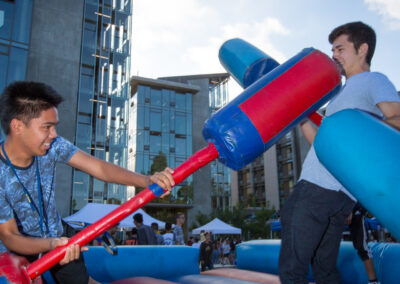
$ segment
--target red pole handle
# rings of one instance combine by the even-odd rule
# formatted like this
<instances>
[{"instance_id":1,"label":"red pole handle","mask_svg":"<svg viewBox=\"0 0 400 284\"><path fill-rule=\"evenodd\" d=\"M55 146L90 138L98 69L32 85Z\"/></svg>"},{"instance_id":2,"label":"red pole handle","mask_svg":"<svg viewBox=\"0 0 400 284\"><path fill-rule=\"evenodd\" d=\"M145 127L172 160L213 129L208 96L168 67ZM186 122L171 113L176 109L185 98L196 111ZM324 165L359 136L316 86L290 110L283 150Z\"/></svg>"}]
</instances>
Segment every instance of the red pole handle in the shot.
<instances>
[{"instance_id":1,"label":"red pole handle","mask_svg":"<svg viewBox=\"0 0 400 284\"><path fill-rule=\"evenodd\" d=\"M308 116L308 117L315 125L320 126L322 122L322 120L324 117L320 114L317 112L315 112Z\"/></svg>"},{"instance_id":2,"label":"red pole handle","mask_svg":"<svg viewBox=\"0 0 400 284\"><path fill-rule=\"evenodd\" d=\"M78 244L79 246L83 246L140 208L155 198L161 195L163 191L159 186L153 184L116 209L72 237L66 245L54 249L46 254L41 258L35 261L28 266L25 273L30 283L30 279L34 279L62 260L65 255L67 247L74 244ZM218 157L218 152L213 143L209 143L209 145L195 153L186 161L176 168L172 175L175 181L175 185L181 182L195 171L204 166Z\"/></svg>"}]
</instances>

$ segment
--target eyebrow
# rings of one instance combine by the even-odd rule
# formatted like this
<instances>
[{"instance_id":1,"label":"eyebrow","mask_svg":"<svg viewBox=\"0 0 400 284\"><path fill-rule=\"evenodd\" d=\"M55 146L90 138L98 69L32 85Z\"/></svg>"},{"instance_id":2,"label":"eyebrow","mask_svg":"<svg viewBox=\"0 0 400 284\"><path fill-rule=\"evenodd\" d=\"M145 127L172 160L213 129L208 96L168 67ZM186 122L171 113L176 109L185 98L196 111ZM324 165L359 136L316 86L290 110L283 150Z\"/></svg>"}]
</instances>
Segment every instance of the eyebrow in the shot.
<instances>
[{"instance_id":1,"label":"eyebrow","mask_svg":"<svg viewBox=\"0 0 400 284\"><path fill-rule=\"evenodd\" d=\"M59 124L59 121L55 122L45 122L41 125L54 125L55 126Z\"/></svg>"},{"instance_id":2,"label":"eyebrow","mask_svg":"<svg viewBox=\"0 0 400 284\"><path fill-rule=\"evenodd\" d=\"M332 47L331 51L333 51L338 48L343 47L343 44L339 44L337 45Z\"/></svg>"}]
</instances>

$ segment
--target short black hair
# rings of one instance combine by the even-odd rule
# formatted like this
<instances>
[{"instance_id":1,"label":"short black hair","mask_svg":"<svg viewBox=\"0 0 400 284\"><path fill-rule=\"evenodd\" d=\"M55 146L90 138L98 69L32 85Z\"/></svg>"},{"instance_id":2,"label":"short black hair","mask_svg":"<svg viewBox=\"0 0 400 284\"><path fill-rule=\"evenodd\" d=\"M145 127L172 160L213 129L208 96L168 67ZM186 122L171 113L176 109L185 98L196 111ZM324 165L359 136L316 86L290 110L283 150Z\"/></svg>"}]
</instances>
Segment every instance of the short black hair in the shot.
<instances>
[{"instance_id":1,"label":"short black hair","mask_svg":"<svg viewBox=\"0 0 400 284\"><path fill-rule=\"evenodd\" d=\"M134 221L136 221L136 222L141 224L142 222L143 224L143 215L140 213L136 213L133 217Z\"/></svg>"},{"instance_id":2,"label":"short black hair","mask_svg":"<svg viewBox=\"0 0 400 284\"><path fill-rule=\"evenodd\" d=\"M348 35L348 41L352 42L357 52L361 46L365 42L368 46L368 52L366 58L367 63L371 66L372 57L373 57L376 45L376 35L374 30L368 25L360 21L356 22L352 22L336 27L329 35L329 42L332 44L339 36L344 35Z\"/></svg>"},{"instance_id":3,"label":"short black hair","mask_svg":"<svg viewBox=\"0 0 400 284\"><path fill-rule=\"evenodd\" d=\"M166 231L171 230L172 226L173 225L169 222L166 222L165 226L165 230L168 230Z\"/></svg>"},{"instance_id":4,"label":"short black hair","mask_svg":"<svg viewBox=\"0 0 400 284\"><path fill-rule=\"evenodd\" d=\"M151 224L151 228L154 230L158 230L158 223L154 222Z\"/></svg>"},{"instance_id":5,"label":"short black hair","mask_svg":"<svg viewBox=\"0 0 400 284\"><path fill-rule=\"evenodd\" d=\"M43 83L26 81L16 81L8 86L3 92L0 98L0 113L1 127L7 136L10 132L10 124L13 118L23 121L27 126L31 119L39 117L42 111L47 110L53 107L57 107L63 100L62 96L57 93L52 87Z\"/></svg>"}]
</instances>

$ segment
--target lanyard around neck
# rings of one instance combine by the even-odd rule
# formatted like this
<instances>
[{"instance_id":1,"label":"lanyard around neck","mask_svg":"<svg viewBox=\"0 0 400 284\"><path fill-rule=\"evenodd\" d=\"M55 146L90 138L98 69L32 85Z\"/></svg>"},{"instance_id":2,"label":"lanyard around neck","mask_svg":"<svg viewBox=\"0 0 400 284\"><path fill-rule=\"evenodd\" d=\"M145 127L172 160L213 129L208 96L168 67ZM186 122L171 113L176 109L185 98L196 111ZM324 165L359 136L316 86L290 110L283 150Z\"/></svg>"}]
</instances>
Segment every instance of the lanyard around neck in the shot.
<instances>
[{"instance_id":1,"label":"lanyard around neck","mask_svg":"<svg viewBox=\"0 0 400 284\"><path fill-rule=\"evenodd\" d=\"M10 161L5 151L4 145L4 141L2 144L1 142L2 150L3 152L7 162L23 189L28 202L32 210L37 212L39 214L40 220L39 224L42 237L45 237L46 235L49 231L46 212L43 212L43 199L41 187L41 182L39 169L39 165L37 157L35 155L36 171L37 185L38 189L38 193L39 209L36 205L30 194L27 189L22 182L19 177L14 166ZM46 228L46 232L44 232L43 223L45 223ZM44 217L43 218L44 215L46 219L44 222Z\"/></svg>"}]
</instances>

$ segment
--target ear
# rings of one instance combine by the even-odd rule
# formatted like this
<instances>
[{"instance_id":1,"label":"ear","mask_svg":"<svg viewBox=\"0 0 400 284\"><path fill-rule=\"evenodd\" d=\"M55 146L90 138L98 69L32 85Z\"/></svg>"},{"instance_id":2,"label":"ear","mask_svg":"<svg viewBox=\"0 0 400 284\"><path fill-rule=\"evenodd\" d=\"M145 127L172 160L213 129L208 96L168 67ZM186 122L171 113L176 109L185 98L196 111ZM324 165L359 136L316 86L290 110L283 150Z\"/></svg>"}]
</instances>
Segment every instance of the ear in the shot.
<instances>
[{"instance_id":1,"label":"ear","mask_svg":"<svg viewBox=\"0 0 400 284\"><path fill-rule=\"evenodd\" d=\"M14 118L13 118L10 123L10 127L11 133L18 134L22 133L23 130L25 126L24 122L18 119Z\"/></svg>"},{"instance_id":2,"label":"ear","mask_svg":"<svg viewBox=\"0 0 400 284\"><path fill-rule=\"evenodd\" d=\"M368 52L369 47L367 43L362 43L359 48L358 53L362 56L366 57Z\"/></svg>"}]
</instances>

